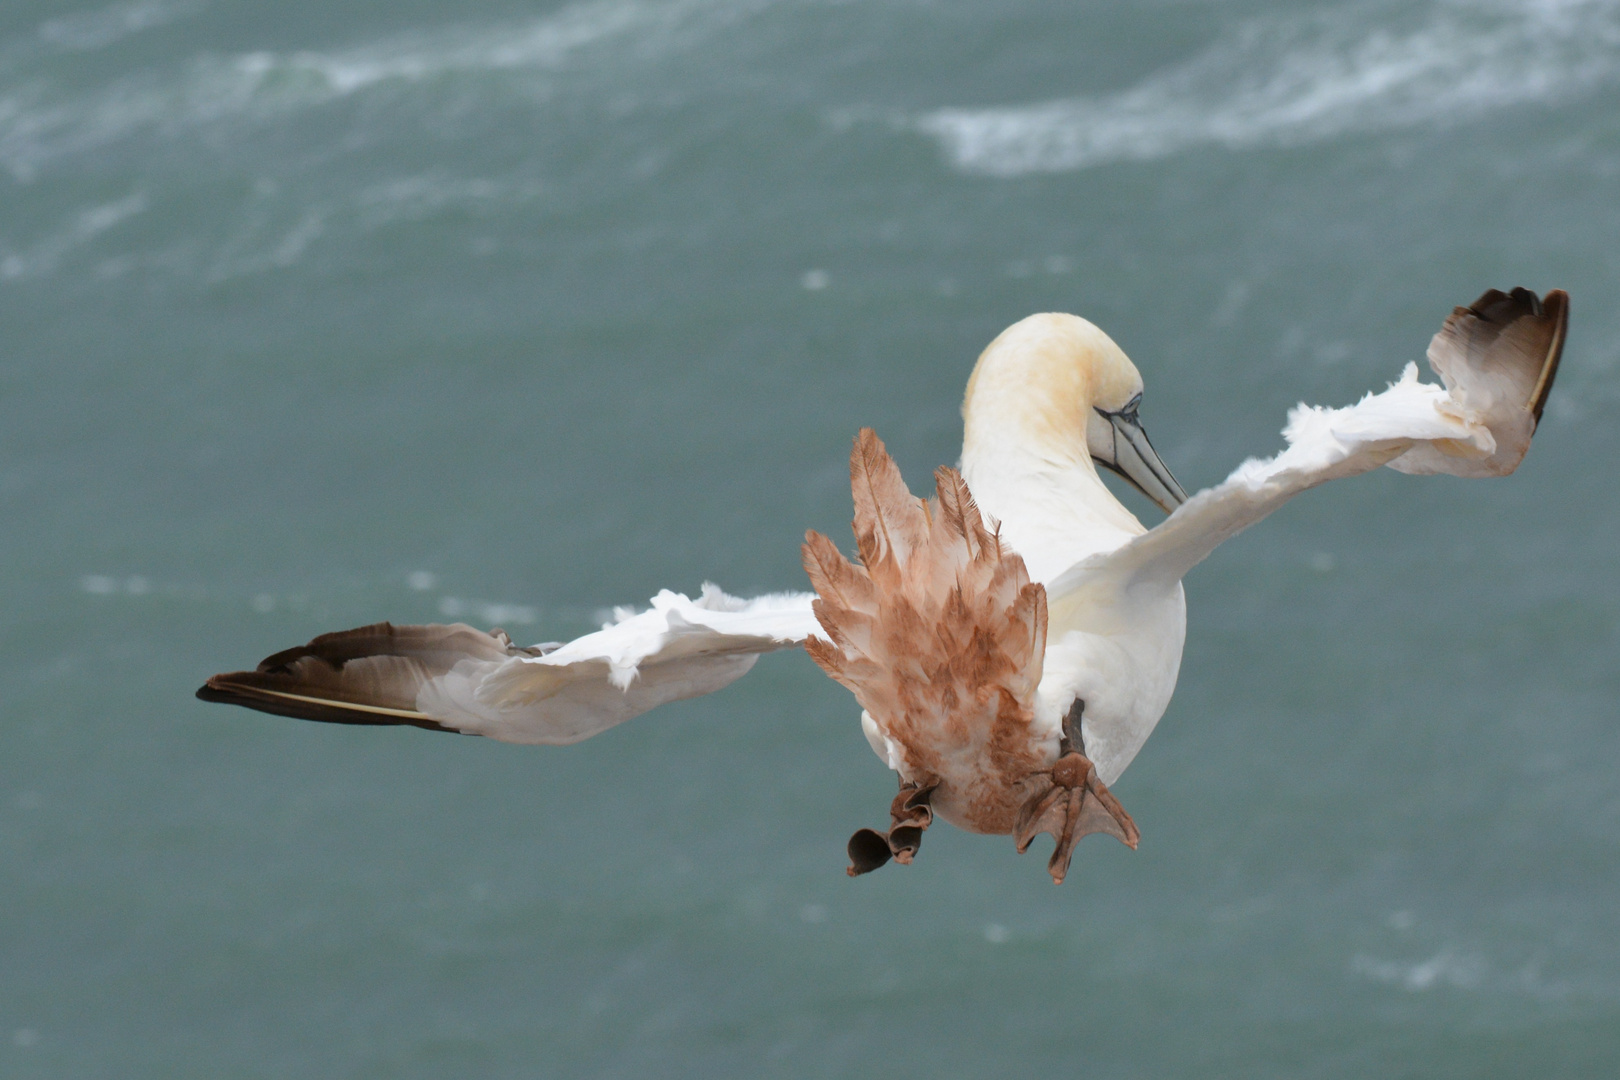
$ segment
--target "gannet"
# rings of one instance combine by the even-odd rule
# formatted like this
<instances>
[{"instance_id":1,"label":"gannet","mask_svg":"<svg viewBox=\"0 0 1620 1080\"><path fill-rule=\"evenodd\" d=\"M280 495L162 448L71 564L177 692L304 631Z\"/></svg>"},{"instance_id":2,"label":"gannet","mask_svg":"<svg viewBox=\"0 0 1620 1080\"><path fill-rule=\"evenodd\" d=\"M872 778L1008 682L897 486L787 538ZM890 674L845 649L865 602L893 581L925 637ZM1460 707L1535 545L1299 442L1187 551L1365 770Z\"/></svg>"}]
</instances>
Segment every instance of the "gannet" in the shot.
<instances>
[{"instance_id":1,"label":"gannet","mask_svg":"<svg viewBox=\"0 0 1620 1080\"><path fill-rule=\"evenodd\" d=\"M1081 836L1102 831L1135 848L1140 832L1111 790L1169 706L1187 628L1182 577L1218 545L1310 487L1386 465L1401 472L1483 477L1511 474L1527 451L1557 371L1568 320L1568 294L1515 289L1455 309L1428 346L1427 358L1441 384L1423 383L1413 362L1389 388L1342 409L1298 405L1288 416L1282 453L1241 464L1224 482L1188 497L1153 448L1139 419L1144 380L1122 350L1100 328L1072 314L1035 314L1006 329L981 354L966 386L960 468L941 467L931 500L913 497L876 433L862 429L850 458L857 559L812 530L800 553L815 591L739 599L706 582L696 599L665 589L640 613L621 608L601 630L568 642L518 648L504 631L453 625L395 626L387 622L322 636L264 659L255 671L214 675L196 696L292 717L349 724L410 725L528 744L575 743L669 701L708 694L743 676L764 652L799 646L857 697L863 733L900 783L888 830L860 829L848 843L851 876L912 858L935 815L968 831L1012 836L1021 852L1042 832L1056 839L1047 869L1060 884ZM1104 486L1097 466L1117 472L1169 514L1149 530Z\"/></svg>"}]
</instances>

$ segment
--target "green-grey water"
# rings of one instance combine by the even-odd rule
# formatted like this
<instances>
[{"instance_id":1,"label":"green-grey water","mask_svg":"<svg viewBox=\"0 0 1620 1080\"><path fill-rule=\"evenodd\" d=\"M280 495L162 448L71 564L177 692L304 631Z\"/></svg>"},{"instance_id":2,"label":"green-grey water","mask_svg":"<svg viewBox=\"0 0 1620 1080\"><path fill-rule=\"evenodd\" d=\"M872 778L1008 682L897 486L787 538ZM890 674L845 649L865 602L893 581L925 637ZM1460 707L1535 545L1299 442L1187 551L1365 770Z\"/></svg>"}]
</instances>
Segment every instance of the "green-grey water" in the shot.
<instances>
[{"instance_id":1,"label":"green-grey water","mask_svg":"<svg viewBox=\"0 0 1620 1080\"><path fill-rule=\"evenodd\" d=\"M16 1077L583 1077L587 1076L1594 1077L1620 1074L1620 490L1620 4L1613 0L1064 4L1043 0L597 0L585 3L12 0L0 15L0 1074ZM1190 576L1187 656L1170 712L1116 791L1144 832L1139 852L1093 837L1061 889L1007 840L933 829L916 864L848 880L842 846L854 827L881 824L894 781L865 745L851 699L799 653L773 655L724 693L668 707L570 749L308 724L193 701L200 680L325 631L375 621L466 620L541 641L590 630L605 607L713 580L736 593L803 587L796 546L808 526L847 538L849 438L864 424L881 432L916 488L959 450L959 392L976 354L1004 325L1037 310L1071 310L1103 325L1144 370L1148 430L1189 490L1281 445L1276 432L1295 401L1343 404L1399 374L1454 304L1512 285L1571 290L1574 316L1561 378L1526 465L1502 482L1376 474L1315 491L1224 548Z\"/></svg>"}]
</instances>

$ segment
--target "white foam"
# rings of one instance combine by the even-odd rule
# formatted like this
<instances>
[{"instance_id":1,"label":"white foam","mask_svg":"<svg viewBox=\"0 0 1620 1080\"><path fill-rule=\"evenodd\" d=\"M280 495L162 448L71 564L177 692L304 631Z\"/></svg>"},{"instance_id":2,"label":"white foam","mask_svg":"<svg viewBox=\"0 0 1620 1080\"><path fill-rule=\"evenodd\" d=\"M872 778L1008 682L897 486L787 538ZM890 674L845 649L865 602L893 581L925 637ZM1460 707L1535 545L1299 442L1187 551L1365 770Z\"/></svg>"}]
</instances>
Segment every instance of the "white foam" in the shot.
<instances>
[{"instance_id":1,"label":"white foam","mask_svg":"<svg viewBox=\"0 0 1620 1080\"><path fill-rule=\"evenodd\" d=\"M82 591L94 595L112 595L123 594L133 596L143 596L152 592L153 586L151 580L142 575L131 575L122 579L106 575L85 575L80 578L79 584Z\"/></svg>"},{"instance_id":2,"label":"white foam","mask_svg":"<svg viewBox=\"0 0 1620 1080\"><path fill-rule=\"evenodd\" d=\"M1349 967L1355 974L1414 993L1445 989L1521 994L1544 1000L1556 1000L1569 996L1576 988L1568 981L1546 978L1539 961L1531 961L1514 970L1502 970L1491 965L1480 955L1446 948L1423 960L1408 962L1382 959L1363 954L1354 956Z\"/></svg>"},{"instance_id":3,"label":"white foam","mask_svg":"<svg viewBox=\"0 0 1620 1080\"><path fill-rule=\"evenodd\" d=\"M262 121L324 106L371 90L406 86L460 76L510 72L545 76L566 70L582 76L606 77L590 47L615 42L623 59L638 63L697 40L747 14L772 5L777 0L593 0L517 24L449 27L401 35L344 49L253 52L197 56L173 73L146 72L71 98L53 99L44 83L15 79L0 98L0 166L20 180L30 180L53 161L142 133L170 135L203 125ZM106 24L132 24L158 17L130 12L177 12L189 9L171 4L137 5L106 9ZM52 34L73 37L65 22ZM83 30L79 38L88 41L102 31Z\"/></svg>"},{"instance_id":4,"label":"white foam","mask_svg":"<svg viewBox=\"0 0 1620 1080\"><path fill-rule=\"evenodd\" d=\"M543 189L539 183L452 177L441 173L400 177L369 186L350 197L306 202L284 198L278 184L264 183L232 232L212 257L204 276L210 281L219 282L246 275L286 269L299 263L322 238L353 228L369 232L399 221L417 221L448 210L485 210L522 203L538 196ZM0 261L0 279L7 273L4 262Z\"/></svg>"},{"instance_id":5,"label":"white foam","mask_svg":"<svg viewBox=\"0 0 1620 1080\"><path fill-rule=\"evenodd\" d=\"M1353 133L1466 122L1505 107L1576 101L1620 80L1620 0L1545 0L1520 4L1492 0L1453 0L1430 5L1415 26L1388 3L1356 3L1307 14L1250 19L1190 61L1159 73L1117 94L1000 108L945 108L916 117L909 125L938 139L950 162L965 172L1001 177L1081 169L1114 162L1157 159L1200 145L1230 148L1301 145Z\"/></svg>"},{"instance_id":6,"label":"white foam","mask_svg":"<svg viewBox=\"0 0 1620 1080\"><path fill-rule=\"evenodd\" d=\"M76 51L99 49L131 35L198 13L206 6L201 0L133 0L133 2L118 3L92 11L78 12L48 20L39 26L38 35L41 40L61 48Z\"/></svg>"},{"instance_id":7,"label":"white foam","mask_svg":"<svg viewBox=\"0 0 1620 1080\"><path fill-rule=\"evenodd\" d=\"M256 209L245 215L241 226L214 257L205 275L207 280L218 283L239 276L289 268L297 263L311 246L326 233L330 210L323 205L296 208L296 219L289 223L277 222L264 209Z\"/></svg>"},{"instance_id":8,"label":"white foam","mask_svg":"<svg viewBox=\"0 0 1620 1080\"><path fill-rule=\"evenodd\" d=\"M494 626L529 625L537 622L539 617L537 609L526 605L495 603L478 600L464 600L450 595L440 598L439 613L446 618L458 619L470 616L478 620L486 627Z\"/></svg>"},{"instance_id":9,"label":"white foam","mask_svg":"<svg viewBox=\"0 0 1620 1080\"><path fill-rule=\"evenodd\" d=\"M71 251L84 246L129 218L146 210L147 200L144 193L136 192L117 201L89 206L77 212L59 229L37 243L25 249L12 249L0 240L0 282L51 272Z\"/></svg>"},{"instance_id":10,"label":"white foam","mask_svg":"<svg viewBox=\"0 0 1620 1080\"><path fill-rule=\"evenodd\" d=\"M1399 986L1412 993L1443 987L1472 990L1479 987L1485 976L1486 966L1483 960L1476 956L1444 951L1417 963L1404 963L1376 959L1360 954L1352 960L1352 970L1373 980Z\"/></svg>"},{"instance_id":11,"label":"white foam","mask_svg":"<svg viewBox=\"0 0 1620 1080\"><path fill-rule=\"evenodd\" d=\"M448 208L473 208L518 203L537 197L542 191L540 184L501 181L479 178L461 178L434 174L401 177L370 186L359 193L356 200L361 227L374 228L400 220L418 220Z\"/></svg>"}]
</instances>

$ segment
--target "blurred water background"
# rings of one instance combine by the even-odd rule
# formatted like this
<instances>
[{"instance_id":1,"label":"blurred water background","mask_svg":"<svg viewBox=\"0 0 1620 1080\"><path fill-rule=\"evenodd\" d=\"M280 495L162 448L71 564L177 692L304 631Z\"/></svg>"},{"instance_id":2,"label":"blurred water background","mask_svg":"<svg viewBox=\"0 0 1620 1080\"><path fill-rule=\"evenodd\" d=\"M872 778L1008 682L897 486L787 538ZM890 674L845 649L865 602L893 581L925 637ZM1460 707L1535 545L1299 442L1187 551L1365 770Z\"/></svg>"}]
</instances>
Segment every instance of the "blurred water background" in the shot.
<instances>
[{"instance_id":1,"label":"blurred water background","mask_svg":"<svg viewBox=\"0 0 1620 1080\"><path fill-rule=\"evenodd\" d=\"M782 1076L1591 1077L1620 1074L1620 491L1620 1L1164 0L1111 4L1021 0L462 0L9 0L0 12L0 1067L7 1077L225 1078ZM864 744L851 699L799 653L769 656L741 683L563 750L303 723L194 702L200 680L321 632L374 621L469 620L534 642L591 630L604 607L714 580L736 593L804 587L796 548L807 526L848 537L847 445L861 424L879 429L917 489L959 450L959 393L977 352L1005 325L1036 310L1076 311L1108 329L1147 376L1147 428L1189 490L1277 447L1286 408L1299 400L1342 405L1399 374L1455 304L1517 284L1572 291L1574 320L1560 380L1530 459L1504 482L1372 475L1310 494L1219 552L1188 579L1190 631L1177 698L1117 792L1144 831L1140 851L1088 839L1061 889L1007 840L934 829L917 864L849 881L842 846L854 827L881 824L894 781Z\"/></svg>"}]
</instances>

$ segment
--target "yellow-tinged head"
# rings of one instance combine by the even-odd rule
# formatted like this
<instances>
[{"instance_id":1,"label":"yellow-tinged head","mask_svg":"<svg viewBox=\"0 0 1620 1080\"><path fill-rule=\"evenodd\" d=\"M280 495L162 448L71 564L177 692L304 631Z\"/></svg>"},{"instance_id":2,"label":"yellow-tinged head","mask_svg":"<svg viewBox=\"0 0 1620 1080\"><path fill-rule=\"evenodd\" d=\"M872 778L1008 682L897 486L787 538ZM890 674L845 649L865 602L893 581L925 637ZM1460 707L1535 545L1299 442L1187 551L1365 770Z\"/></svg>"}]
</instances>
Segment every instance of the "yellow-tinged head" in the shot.
<instances>
[{"instance_id":1,"label":"yellow-tinged head","mask_svg":"<svg viewBox=\"0 0 1620 1080\"><path fill-rule=\"evenodd\" d=\"M1144 384L1135 366L1111 338L1087 320L1069 314L1047 313L1030 316L1003 331L982 353L969 380L964 400L964 462L1009 451L1027 455L1058 469L1085 462L1099 464L1118 472L1169 513L1187 497L1153 450L1136 416Z\"/></svg>"}]
</instances>

